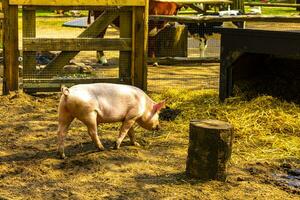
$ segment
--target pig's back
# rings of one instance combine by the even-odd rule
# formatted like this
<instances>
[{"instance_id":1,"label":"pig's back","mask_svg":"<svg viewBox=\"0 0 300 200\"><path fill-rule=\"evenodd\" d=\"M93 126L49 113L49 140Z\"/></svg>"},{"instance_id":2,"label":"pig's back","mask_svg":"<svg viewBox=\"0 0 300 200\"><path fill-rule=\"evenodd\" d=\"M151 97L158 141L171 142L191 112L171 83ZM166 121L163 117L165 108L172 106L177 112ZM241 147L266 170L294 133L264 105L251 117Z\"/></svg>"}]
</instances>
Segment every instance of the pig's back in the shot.
<instances>
[{"instance_id":1,"label":"pig's back","mask_svg":"<svg viewBox=\"0 0 300 200\"><path fill-rule=\"evenodd\" d=\"M74 86L70 88L70 95L76 98L81 100L84 104L88 104L98 110L101 120L107 122L118 121L125 118L128 113L132 113L137 116L143 114L147 108L147 107L152 101L143 91L138 88L131 86L127 85L104 83L97 83L93 84L83 84Z\"/></svg>"},{"instance_id":2,"label":"pig's back","mask_svg":"<svg viewBox=\"0 0 300 200\"><path fill-rule=\"evenodd\" d=\"M84 94L88 96L100 97L110 99L114 99L117 97L127 98L140 97L145 97L146 99L150 99L143 91L138 88L133 86L120 84L102 83L95 83L93 84L82 84L76 85L70 88L70 93L74 95L77 94Z\"/></svg>"}]
</instances>

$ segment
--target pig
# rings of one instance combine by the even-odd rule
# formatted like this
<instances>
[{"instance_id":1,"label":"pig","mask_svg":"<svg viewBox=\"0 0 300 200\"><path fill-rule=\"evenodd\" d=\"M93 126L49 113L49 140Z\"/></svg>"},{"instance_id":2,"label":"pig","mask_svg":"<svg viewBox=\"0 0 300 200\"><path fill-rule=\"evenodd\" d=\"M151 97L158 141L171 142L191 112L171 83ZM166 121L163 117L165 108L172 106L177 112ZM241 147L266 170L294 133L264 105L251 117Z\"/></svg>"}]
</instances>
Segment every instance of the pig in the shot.
<instances>
[{"instance_id":1,"label":"pig","mask_svg":"<svg viewBox=\"0 0 300 200\"><path fill-rule=\"evenodd\" d=\"M64 136L67 131L70 124L76 118L82 122L87 126L88 133L98 149L101 151L105 150L97 134L97 126L101 123L107 123L122 122L118 138L115 143L115 149L119 148L125 136L128 134L132 145L140 146L135 140L135 136L133 126L135 123L147 130L160 130L159 117L159 113L161 109L165 108L165 100L158 103L155 102L141 90L136 87L128 85L105 83L95 83L93 84L81 84L73 86L69 88L62 86L61 90L62 94L60 100L58 108L58 153L61 158L65 158L64 149Z\"/></svg>"}]
</instances>

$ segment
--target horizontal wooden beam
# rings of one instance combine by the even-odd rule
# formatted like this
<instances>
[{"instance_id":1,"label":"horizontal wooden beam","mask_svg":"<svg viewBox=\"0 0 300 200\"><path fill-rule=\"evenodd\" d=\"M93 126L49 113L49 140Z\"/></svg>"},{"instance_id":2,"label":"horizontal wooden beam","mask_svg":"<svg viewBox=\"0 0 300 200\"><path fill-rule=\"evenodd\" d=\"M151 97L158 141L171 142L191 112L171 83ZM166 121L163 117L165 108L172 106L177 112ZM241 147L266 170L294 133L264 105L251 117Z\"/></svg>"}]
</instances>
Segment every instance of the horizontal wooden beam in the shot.
<instances>
[{"instance_id":1,"label":"horizontal wooden beam","mask_svg":"<svg viewBox=\"0 0 300 200\"><path fill-rule=\"evenodd\" d=\"M187 23L191 23L212 22L220 22L233 21L231 22L238 21L236 22L245 21L266 22L279 22L296 23L300 23L300 16L281 16L261 15L248 15L228 16L176 16L156 15L151 15L150 17L149 15L149 20L160 21L167 21L172 22L170 21L176 22Z\"/></svg>"},{"instance_id":2,"label":"horizontal wooden beam","mask_svg":"<svg viewBox=\"0 0 300 200\"><path fill-rule=\"evenodd\" d=\"M23 5L42 6L145 6L145 0L9 0L9 4L12 5Z\"/></svg>"},{"instance_id":3,"label":"horizontal wooden beam","mask_svg":"<svg viewBox=\"0 0 300 200\"><path fill-rule=\"evenodd\" d=\"M107 82L109 83L130 84L131 81L130 78L122 78L124 79L116 78L92 78L80 79L76 79L72 78L74 79L34 79L36 80L28 79L29 80L25 79L23 81L23 90L28 93L43 92L59 92L62 85L64 85L68 87L70 87L77 84L83 84Z\"/></svg>"},{"instance_id":4,"label":"horizontal wooden beam","mask_svg":"<svg viewBox=\"0 0 300 200\"><path fill-rule=\"evenodd\" d=\"M111 7L103 6L55 6L54 9L61 10L69 11L70 10L85 10L102 11L106 10L118 12L123 11L131 11L132 9L132 7L127 7L109 6ZM49 10L49 6L22 6L27 10Z\"/></svg>"},{"instance_id":5,"label":"horizontal wooden beam","mask_svg":"<svg viewBox=\"0 0 300 200\"><path fill-rule=\"evenodd\" d=\"M297 8L299 7L300 9L300 4L296 4L282 3L268 3L252 2L244 2L244 5L251 6L256 6L271 7L288 7Z\"/></svg>"},{"instance_id":6,"label":"horizontal wooden beam","mask_svg":"<svg viewBox=\"0 0 300 200\"><path fill-rule=\"evenodd\" d=\"M127 51L131 51L131 47L132 39L130 38L102 39L104 38L71 38L73 39L67 38L30 38L23 38L23 51L89 51L108 50Z\"/></svg>"},{"instance_id":7,"label":"horizontal wooden beam","mask_svg":"<svg viewBox=\"0 0 300 200\"><path fill-rule=\"evenodd\" d=\"M190 4L199 3L214 4L228 3L232 3L232 1L230 0L156 0L154 1L161 2L172 2L184 4Z\"/></svg>"},{"instance_id":8,"label":"horizontal wooden beam","mask_svg":"<svg viewBox=\"0 0 300 200\"><path fill-rule=\"evenodd\" d=\"M148 64L153 64L154 62L154 61L161 65L183 65L188 64L205 63L218 63L220 62L220 58L218 57L203 57L205 58L197 57L157 57L159 58L151 59L151 58L147 60Z\"/></svg>"}]
</instances>

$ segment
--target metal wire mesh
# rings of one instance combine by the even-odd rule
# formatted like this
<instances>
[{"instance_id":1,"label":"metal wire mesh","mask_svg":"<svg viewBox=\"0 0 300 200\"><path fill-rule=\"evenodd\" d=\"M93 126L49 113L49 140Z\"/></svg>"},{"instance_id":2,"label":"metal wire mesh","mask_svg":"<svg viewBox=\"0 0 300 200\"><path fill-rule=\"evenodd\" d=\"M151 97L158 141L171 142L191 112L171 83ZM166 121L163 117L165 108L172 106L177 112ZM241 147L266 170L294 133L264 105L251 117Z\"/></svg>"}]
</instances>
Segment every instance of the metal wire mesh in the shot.
<instances>
[{"instance_id":1,"label":"metal wire mesh","mask_svg":"<svg viewBox=\"0 0 300 200\"><path fill-rule=\"evenodd\" d=\"M35 80L48 79L66 81L70 79L89 79L112 78L119 78L119 50L111 51L97 52L93 46L89 41L78 44L82 49L94 49L90 51L84 51L64 52L53 50L50 47L55 47L53 41L58 43L57 46L62 46L62 48L66 48L57 41L53 40L49 42L49 50L42 50L35 53L33 52L23 50L23 58L24 72L23 76L26 81L34 82ZM70 10L66 11L42 10L36 10L36 30L26 27L29 23L25 21L23 28L23 35L39 38L56 39L61 38L63 42L67 42L68 39L80 37L81 38L100 38L100 31L96 29L83 36L83 32L91 25L87 24L88 16L88 11L74 11ZM105 31L104 38L119 38L120 34L118 28L115 26L109 25ZM91 24L95 21L93 15L91 18ZM71 41L70 46L77 47ZM112 14L118 11L112 11L108 11ZM28 20L25 15L22 20ZM23 37L21 35L20 40L22 41ZM23 41L23 45L27 42ZM70 59L65 59L66 57Z\"/></svg>"},{"instance_id":2,"label":"metal wire mesh","mask_svg":"<svg viewBox=\"0 0 300 200\"><path fill-rule=\"evenodd\" d=\"M182 62L175 65L171 63L167 65L162 65L158 62L159 67L148 66L148 91L159 91L172 88L199 89L209 88L212 89L217 89L218 85L219 63L203 64L201 60L204 60L208 58L218 58L220 54L220 34L214 34L206 37L207 41L206 40L207 47L203 53L201 53L201 48L202 38L197 35L193 35L189 33L187 26L183 24L178 25L173 26L166 28L159 33L156 40L157 44L157 57L172 57L179 60L178 56L184 58ZM188 65L189 59L199 59L199 63L189 64Z\"/></svg>"}]
</instances>

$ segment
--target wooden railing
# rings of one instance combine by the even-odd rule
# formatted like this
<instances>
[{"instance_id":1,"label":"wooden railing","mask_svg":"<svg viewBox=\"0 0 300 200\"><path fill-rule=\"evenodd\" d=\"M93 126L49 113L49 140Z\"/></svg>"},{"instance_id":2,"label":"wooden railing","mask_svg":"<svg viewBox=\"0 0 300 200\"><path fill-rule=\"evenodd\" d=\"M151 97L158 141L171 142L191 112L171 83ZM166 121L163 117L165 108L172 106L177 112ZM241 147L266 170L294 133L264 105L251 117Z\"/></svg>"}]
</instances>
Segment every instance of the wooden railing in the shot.
<instances>
[{"instance_id":1,"label":"wooden railing","mask_svg":"<svg viewBox=\"0 0 300 200\"><path fill-rule=\"evenodd\" d=\"M3 0L5 21L8 26L5 26L5 35L11 37L4 37L4 44L7 50L5 53L5 77L3 93L18 89L18 41L18 11L18 7L22 7L23 37L23 89L30 92L41 91L58 91L61 84L71 85L83 82L117 82L131 84L146 90L147 86L146 66L147 50L147 38L148 0L62 0ZM104 10L103 14L98 18L76 38L69 39L57 38L36 38L36 9L48 9L50 8L57 9L76 9L81 10L85 9L94 10ZM115 50L120 51L119 62L119 77L107 79L89 79L85 80L79 79L73 80L55 79L59 72L78 52L83 51L108 50ZM120 38L116 39L100 39L94 38L117 17L120 17ZM36 68L36 51L55 51L61 51L61 53L43 69L38 72Z\"/></svg>"},{"instance_id":2,"label":"wooden railing","mask_svg":"<svg viewBox=\"0 0 300 200\"><path fill-rule=\"evenodd\" d=\"M251 6L255 6L270 7L287 7L296 8L300 8L300 4L283 3L269 3L253 2L244 2L244 5Z\"/></svg>"}]
</instances>

